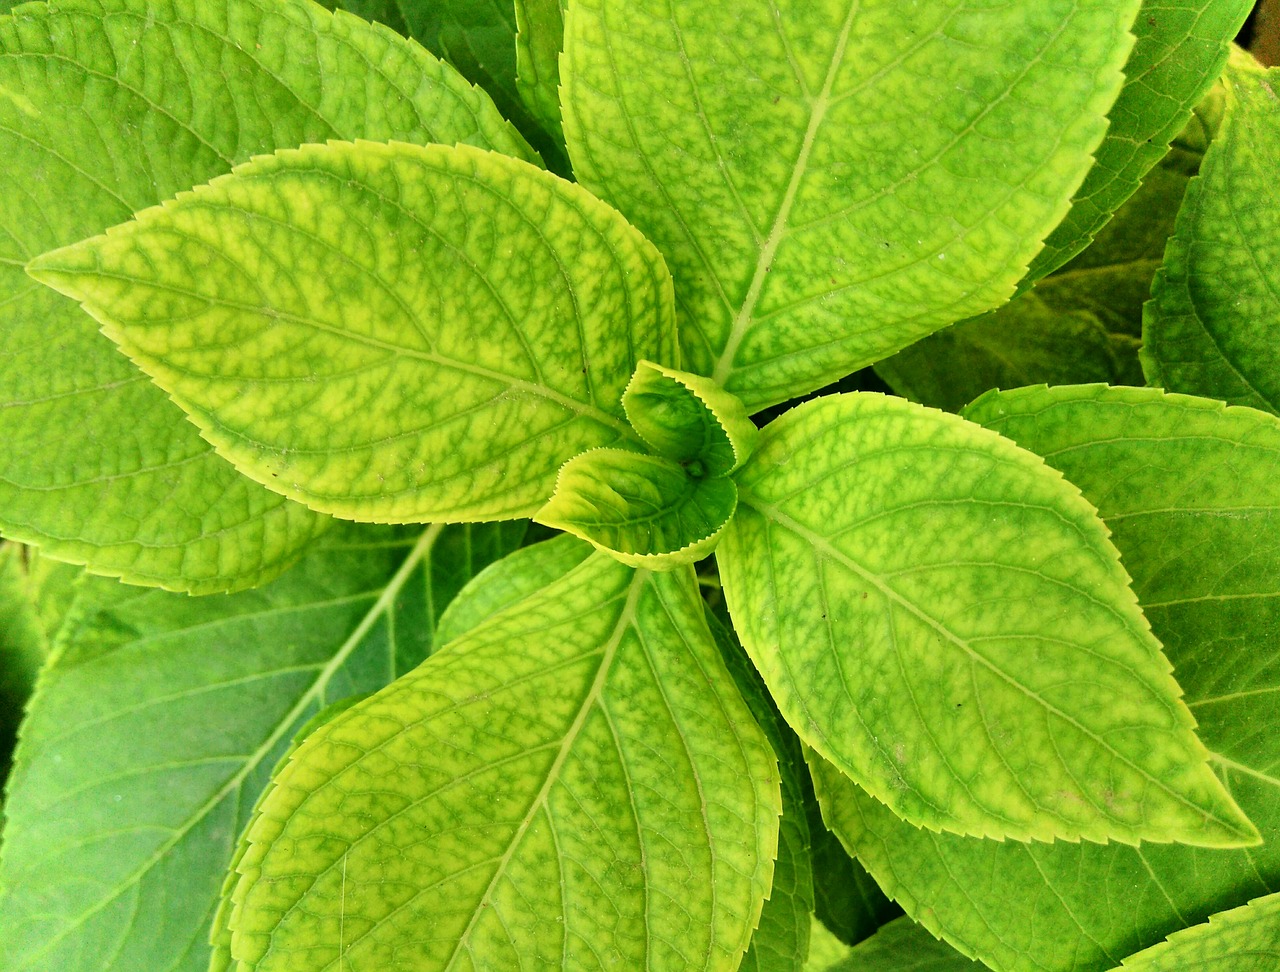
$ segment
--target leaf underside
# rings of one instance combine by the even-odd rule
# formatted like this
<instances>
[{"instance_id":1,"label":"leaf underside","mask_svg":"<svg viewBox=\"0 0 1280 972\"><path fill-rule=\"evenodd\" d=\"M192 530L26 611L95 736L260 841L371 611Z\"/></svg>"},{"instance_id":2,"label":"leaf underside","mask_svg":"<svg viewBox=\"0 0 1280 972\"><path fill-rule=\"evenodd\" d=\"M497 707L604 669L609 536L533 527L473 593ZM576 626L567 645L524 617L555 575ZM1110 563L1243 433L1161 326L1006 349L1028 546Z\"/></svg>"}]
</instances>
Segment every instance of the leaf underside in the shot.
<instances>
[{"instance_id":1,"label":"leaf underside","mask_svg":"<svg viewBox=\"0 0 1280 972\"><path fill-rule=\"evenodd\" d=\"M0 531L49 553L131 581L203 593L255 586L282 570L328 521L246 480L215 454L177 408L106 340L88 314L23 275L23 264L44 252L91 236L176 193L221 174L258 153L331 138L396 138L414 142L465 141L526 157L529 149L486 99L451 70L391 32L293 0L264 5L248 0L69 0L55 4L30 4L0 24L0 218L8 231L0 241L0 438Z\"/></svg>"},{"instance_id":2,"label":"leaf underside","mask_svg":"<svg viewBox=\"0 0 1280 972\"><path fill-rule=\"evenodd\" d=\"M181 404L220 453L257 481L319 510L362 521L407 522L501 519L530 515L550 497L559 465L589 448L636 440L618 402L638 359L671 360L676 353L669 278L658 253L616 214L582 190L524 162L467 147L331 143L266 156L102 236L38 258L29 272L84 303L109 336Z\"/></svg>"},{"instance_id":3,"label":"leaf underside","mask_svg":"<svg viewBox=\"0 0 1280 972\"><path fill-rule=\"evenodd\" d=\"M822 398L792 410L765 429L757 453L737 476L740 506L716 553L735 626L787 720L804 741L916 826L981 836L1033 839L1150 840L1233 846L1255 843L1257 836L1212 772L1159 645L1151 635L1102 525L1079 493L1038 458L970 422L884 396L859 393Z\"/></svg>"},{"instance_id":4,"label":"leaf underside","mask_svg":"<svg viewBox=\"0 0 1280 972\"><path fill-rule=\"evenodd\" d=\"M234 898L232 950L241 972L375 966L388 972L456 968L507 970L525 964L568 969L633 968L734 969L742 957L770 883L780 809L777 768L769 746L732 686L708 631L691 572L639 573L597 553L562 579L475 627L392 686L312 734L276 779L254 827Z\"/></svg>"},{"instance_id":5,"label":"leaf underside","mask_svg":"<svg viewBox=\"0 0 1280 972\"><path fill-rule=\"evenodd\" d=\"M669 261L677 283L684 367L715 378L754 410L815 390L944 326L1006 301L1091 164L1120 84L1137 0L1049 0L1004 4L957 0L917 5L905 30L899 0L799 0L739 6L729 31L720 7L697 0L679 0L656 7L623 0L579 0L570 7L561 69L565 132L576 175L654 240Z\"/></svg>"},{"instance_id":6,"label":"leaf underside","mask_svg":"<svg viewBox=\"0 0 1280 972\"><path fill-rule=\"evenodd\" d=\"M1260 848L1213 850L1182 846L1014 845L929 834L903 824L831 770L821 774L830 785L822 795L828 822L906 910L935 932L1000 972L1100 972L1178 929L1280 887L1280 673L1269 650L1280 614L1280 500L1273 471L1280 456L1280 422L1264 413L1149 390L1092 388L1032 389L986 396L966 413L1045 456L1093 499L1114 535L1151 623L1173 662L1215 770L1265 838Z\"/></svg>"}]
</instances>

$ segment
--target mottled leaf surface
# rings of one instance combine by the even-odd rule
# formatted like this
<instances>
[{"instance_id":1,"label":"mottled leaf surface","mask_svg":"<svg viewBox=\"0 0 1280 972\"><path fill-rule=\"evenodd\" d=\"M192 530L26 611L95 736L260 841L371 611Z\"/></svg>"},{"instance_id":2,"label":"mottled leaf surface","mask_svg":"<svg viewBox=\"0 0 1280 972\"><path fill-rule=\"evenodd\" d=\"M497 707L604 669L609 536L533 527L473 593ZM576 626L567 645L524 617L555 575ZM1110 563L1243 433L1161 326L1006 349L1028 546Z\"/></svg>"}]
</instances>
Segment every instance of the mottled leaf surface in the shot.
<instances>
[{"instance_id":1,"label":"mottled leaf surface","mask_svg":"<svg viewBox=\"0 0 1280 972\"><path fill-rule=\"evenodd\" d=\"M8 805L6 838L0 860L0 967L6 972L121 972L204 972L209 960L207 931L232 849L267 775L297 729L328 701L376 689L418 664L432 648L433 624L444 604L472 573L519 542L524 524L431 528L419 535L380 528L342 527L330 532L299 565L269 586L231 596L197 599L90 578L81 590L51 669L42 679L22 733Z\"/></svg>"},{"instance_id":2,"label":"mottled leaf surface","mask_svg":"<svg viewBox=\"0 0 1280 972\"><path fill-rule=\"evenodd\" d=\"M1122 203L1131 196L1185 125L1195 107L1217 79L1227 61L1229 45L1255 4L1250 0L1144 0L1132 27L1137 41L1124 68L1126 81L1111 111L1107 135L1097 150L1095 163L1072 200L1070 211L1049 237L1029 269L1028 280L1035 280L1053 271L1084 249Z\"/></svg>"},{"instance_id":3,"label":"mottled leaf surface","mask_svg":"<svg viewBox=\"0 0 1280 972\"><path fill-rule=\"evenodd\" d=\"M1265 838L1260 848L1209 850L1182 846L1014 845L929 834L903 824L833 771L815 765L828 821L911 915L1001 972L1103 972L1176 930L1280 887L1280 670L1273 650L1280 628L1276 620L1280 512L1274 480L1277 420L1267 414L1147 390L1033 389L987 396L967 413L1045 455L1092 498L1112 531L1153 625L1173 664L1216 772Z\"/></svg>"},{"instance_id":4,"label":"mottled leaf surface","mask_svg":"<svg viewBox=\"0 0 1280 972\"><path fill-rule=\"evenodd\" d=\"M1227 912L1211 916L1208 922L1173 934L1167 943L1159 944L1125 960L1122 966L1126 972L1269 972L1280 965L1280 894L1273 894Z\"/></svg>"},{"instance_id":5,"label":"mottled leaf surface","mask_svg":"<svg viewBox=\"0 0 1280 972\"><path fill-rule=\"evenodd\" d=\"M535 516L538 522L583 538L628 566L665 571L703 559L714 547L732 517L737 504L737 490L730 477L694 476L684 466L670 459L615 449L594 449L570 460L560 471L552 498Z\"/></svg>"},{"instance_id":6,"label":"mottled leaf surface","mask_svg":"<svg viewBox=\"0 0 1280 972\"><path fill-rule=\"evenodd\" d=\"M642 361L623 394L623 407L632 426L655 452L689 467L697 475L723 475L731 473L744 463L754 448L759 434L741 402L709 379Z\"/></svg>"},{"instance_id":7,"label":"mottled leaf surface","mask_svg":"<svg viewBox=\"0 0 1280 972\"><path fill-rule=\"evenodd\" d=\"M0 214L0 427L0 531L52 554L134 582L202 592L252 586L279 572L324 525L324 519L244 479L207 444L173 404L116 350L81 309L23 275L23 264L46 251L81 240L262 152L337 137L473 143L525 156L530 150L487 100L450 69L392 32L294 0L263 4L244 0L61 0L27 5L0 25Z\"/></svg>"},{"instance_id":8,"label":"mottled leaf surface","mask_svg":"<svg viewBox=\"0 0 1280 972\"><path fill-rule=\"evenodd\" d=\"M514 967L736 969L771 881L781 805L775 756L734 688L707 627L692 572L638 573L598 553L557 582L470 630L395 684L336 718L307 739L275 781L250 836L230 925L239 970L304 972L329 968L509 970Z\"/></svg>"},{"instance_id":9,"label":"mottled leaf surface","mask_svg":"<svg viewBox=\"0 0 1280 972\"><path fill-rule=\"evenodd\" d=\"M1032 385L1101 382L1125 385L1146 384L1137 358L1143 305L1148 298L1152 279L1160 266L1183 194L1202 157L1217 99L1207 99L1163 161L1146 174L1142 186L1099 232L1087 250L1000 309L946 328L875 364L876 373L899 395L930 406L956 411L990 389Z\"/></svg>"},{"instance_id":10,"label":"mottled leaf surface","mask_svg":"<svg viewBox=\"0 0 1280 972\"><path fill-rule=\"evenodd\" d=\"M821 398L794 409L766 427L755 455L737 475L741 503L716 553L735 627L787 720L805 742L915 825L978 836L1171 841L1230 846L1255 843L1257 835L1213 774L1169 666L1139 609L1115 550L1091 506L1044 461L970 422L890 397L859 393Z\"/></svg>"},{"instance_id":11,"label":"mottled leaf surface","mask_svg":"<svg viewBox=\"0 0 1280 972\"><path fill-rule=\"evenodd\" d=\"M465 147L362 143L309 146L265 157L92 240L40 257L29 272L83 302L113 339L184 407L215 447L247 475L313 508L354 519L399 522L501 519L532 514L550 497L559 465L588 448L639 441L626 422L620 398L638 359L670 360L676 353L670 279L661 258L619 215L576 186L513 158Z\"/></svg>"},{"instance_id":12,"label":"mottled leaf surface","mask_svg":"<svg viewBox=\"0 0 1280 972\"><path fill-rule=\"evenodd\" d=\"M684 367L715 378L754 410L815 390L940 328L1006 301L1089 167L1120 86L1137 0L1027 0L1004 4L959 0L916 5L906 20L899 0L799 0L739 6L728 30L722 7L694 0L658 4L616 0L578 0L569 9L561 76L565 131L577 178L625 213L663 251L677 280Z\"/></svg>"},{"instance_id":13,"label":"mottled leaf surface","mask_svg":"<svg viewBox=\"0 0 1280 972\"><path fill-rule=\"evenodd\" d=\"M1227 110L1218 136L1205 155L1199 176L1189 187L1144 317L1142 361L1149 383L1172 391L1206 396L1275 412L1280 410L1280 237L1272 217L1280 206L1280 188L1275 177L1280 165L1280 69L1264 72L1256 65L1244 64L1244 56L1227 71Z\"/></svg>"}]
</instances>

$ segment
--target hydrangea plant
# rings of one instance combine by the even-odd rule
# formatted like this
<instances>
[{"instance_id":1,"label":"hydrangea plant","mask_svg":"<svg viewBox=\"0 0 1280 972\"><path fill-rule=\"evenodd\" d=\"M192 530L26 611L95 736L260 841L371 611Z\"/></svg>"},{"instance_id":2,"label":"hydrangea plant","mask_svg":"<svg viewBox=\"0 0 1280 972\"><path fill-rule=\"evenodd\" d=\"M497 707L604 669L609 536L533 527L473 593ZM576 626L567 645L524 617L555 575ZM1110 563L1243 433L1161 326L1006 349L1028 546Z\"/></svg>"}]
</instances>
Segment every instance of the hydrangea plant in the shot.
<instances>
[{"instance_id":1,"label":"hydrangea plant","mask_svg":"<svg viewBox=\"0 0 1280 972\"><path fill-rule=\"evenodd\" d=\"M1229 45L1252 6L1242 0L416 0L343 2L335 13L307 0L50 0L0 14L0 532L1 689L27 704L6 796L0 867L0 969L4 972L415 972L518 969L791 970L991 967L997 970L1260 969L1279 959L1280 397L1280 78Z\"/></svg>"}]
</instances>

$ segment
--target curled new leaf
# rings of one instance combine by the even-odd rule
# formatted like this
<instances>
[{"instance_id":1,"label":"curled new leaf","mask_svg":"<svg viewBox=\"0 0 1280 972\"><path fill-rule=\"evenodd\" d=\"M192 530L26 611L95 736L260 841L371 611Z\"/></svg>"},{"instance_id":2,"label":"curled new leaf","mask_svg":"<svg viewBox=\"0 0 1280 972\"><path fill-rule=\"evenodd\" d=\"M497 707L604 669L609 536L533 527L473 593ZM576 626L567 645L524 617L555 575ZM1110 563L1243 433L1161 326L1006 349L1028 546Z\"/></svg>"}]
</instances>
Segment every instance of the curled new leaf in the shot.
<instances>
[{"instance_id":1,"label":"curled new leaf","mask_svg":"<svg viewBox=\"0 0 1280 972\"><path fill-rule=\"evenodd\" d=\"M664 571L700 560L711 552L732 517L737 504L737 490L732 480L723 476L696 476L670 459L614 449L596 449L573 459L561 470L553 497L535 516L540 523L575 534L631 566Z\"/></svg>"},{"instance_id":2,"label":"curled new leaf","mask_svg":"<svg viewBox=\"0 0 1280 972\"><path fill-rule=\"evenodd\" d=\"M728 475L744 463L754 448L759 434L741 402L710 379L647 362L641 362L624 393L622 402L629 421L646 443L661 455L695 468L695 475Z\"/></svg>"},{"instance_id":3,"label":"curled new leaf","mask_svg":"<svg viewBox=\"0 0 1280 972\"><path fill-rule=\"evenodd\" d=\"M39 257L28 269L35 277L81 300L107 334L183 406L222 455L258 481L315 509L354 519L396 522L504 519L533 513L550 497L559 465L589 448L636 440L618 400L639 357L670 361L676 354L671 286L661 255L617 214L579 188L522 161L465 147L329 143L262 157L103 236Z\"/></svg>"},{"instance_id":4,"label":"curled new leaf","mask_svg":"<svg viewBox=\"0 0 1280 972\"><path fill-rule=\"evenodd\" d=\"M918 826L971 835L1031 839L1150 840L1229 846L1257 843L1257 834L1212 772L1175 681L1093 508L1040 459L970 422L893 398L853 393L797 407L766 428L756 454L737 476L741 505L718 550L727 601L740 635L783 712L802 739L898 814Z\"/></svg>"}]
</instances>

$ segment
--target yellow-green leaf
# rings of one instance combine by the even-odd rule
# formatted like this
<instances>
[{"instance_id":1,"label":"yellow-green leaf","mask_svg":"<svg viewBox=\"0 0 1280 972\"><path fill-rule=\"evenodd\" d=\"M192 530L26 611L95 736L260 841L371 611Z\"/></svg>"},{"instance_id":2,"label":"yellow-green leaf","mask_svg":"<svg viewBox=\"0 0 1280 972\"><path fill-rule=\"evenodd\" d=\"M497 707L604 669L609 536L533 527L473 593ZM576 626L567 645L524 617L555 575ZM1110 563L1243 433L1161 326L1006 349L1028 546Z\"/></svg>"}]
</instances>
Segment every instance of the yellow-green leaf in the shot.
<instances>
[{"instance_id":1,"label":"yellow-green leaf","mask_svg":"<svg viewBox=\"0 0 1280 972\"><path fill-rule=\"evenodd\" d=\"M1211 770L1193 721L1095 510L1044 461L971 422L892 398L858 393L819 399L790 411L765 429L755 455L737 475L741 505L716 554L735 626L784 715L805 742L911 824L952 833L1034 840L1178 841L1209 846L1254 845L1258 835Z\"/></svg>"},{"instance_id":2,"label":"yellow-green leaf","mask_svg":"<svg viewBox=\"0 0 1280 972\"><path fill-rule=\"evenodd\" d=\"M587 449L636 440L619 401L638 359L672 360L676 354L670 278L658 253L616 213L579 188L522 161L472 148L336 142L267 156L94 239L40 257L28 267L33 276L79 299L112 338L186 410L219 452L250 477L317 510L359 520L406 522L502 519L532 514L550 497L559 465Z\"/></svg>"},{"instance_id":3,"label":"yellow-green leaf","mask_svg":"<svg viewBox=\"0 0 1280 972\"><path fill-rule=\"evenodd\" d=\"M314 732L277 777L252 830L231 917L232 951L241 972L311 972L336 967L422 972L461 968L507 972L512 968L736 970L770 885L780 803L778 769L768 743L738 695L710 636L692 572L639 573L597 553L549 587L469 630L411 674Z\"/></svg>"},{"instance_id":4,"label":"yellow-green leaf","mask_svg":"<svg viewBox=\"0 0 1280 972\"><path fill-rule=\"evenodd\" d=\"M948 324L1006 302L1089 168L1120 86L1138 0L934 0L905 8L900 0L785 0L725 7L696 0L652 4L623 0L577 0L569 6L562 70L563 125L578 179L617 207L663 250L676 277L684 367L717 379L752 411L815 390Z\"/></svg>"}]
</instances>

